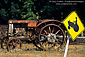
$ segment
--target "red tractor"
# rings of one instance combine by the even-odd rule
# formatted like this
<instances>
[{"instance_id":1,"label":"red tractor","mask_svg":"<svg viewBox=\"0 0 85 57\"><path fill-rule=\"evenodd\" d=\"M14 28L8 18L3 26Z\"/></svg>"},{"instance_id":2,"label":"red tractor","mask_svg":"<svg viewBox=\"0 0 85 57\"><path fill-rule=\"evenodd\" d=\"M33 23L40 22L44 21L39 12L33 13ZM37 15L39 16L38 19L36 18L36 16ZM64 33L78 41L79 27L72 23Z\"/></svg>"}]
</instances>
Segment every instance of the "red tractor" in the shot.
<instances>
[{"instance_id":1,"label":"red tractor","mask_svg":"<svg viewBox=\"0 0 85 57\"><path fill-rule=\"evenodd\" d=\"M33 42L33 44L42 50L54 50L58 48L59 48L63 47L61 46L64 45L65 41L65 30L66 30L62 22L61 22L57 20L51 20L45 19L47 20L38 20L40 21L34 20L9 20L8 25L8 27L7 32L8 32L6 37L4 38L3 39L1 43L1 47L4 48L4 44L6 44L6 47L8 51L14 49L18 48L16 47L21 48L22 44L22 42L21 40L29 41L28 40L32 42Z\"/></svg>"}]
</instances>

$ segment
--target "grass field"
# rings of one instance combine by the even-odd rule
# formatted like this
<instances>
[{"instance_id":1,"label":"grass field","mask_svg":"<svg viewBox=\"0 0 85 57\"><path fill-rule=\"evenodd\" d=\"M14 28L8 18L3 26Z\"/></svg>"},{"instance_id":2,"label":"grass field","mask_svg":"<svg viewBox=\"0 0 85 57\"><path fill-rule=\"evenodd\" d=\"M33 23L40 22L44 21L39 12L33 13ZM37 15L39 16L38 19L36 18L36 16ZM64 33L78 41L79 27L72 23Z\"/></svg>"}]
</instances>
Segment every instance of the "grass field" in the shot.
<instances>
[{"instance_id":1,"label":"grass field","mask_svg":"<svg viewBox=\"0 0 85 57\"><path fill-rule=\"evenodd\" d=\"M32 44L24 44L22 45L22 49L15 51L13 50L8 52L6 49L1 49L0 47L0 57L63 57L64 55L64 51L57 51L59 50L53 51L38 51L36 47L31 43ZM85 43L84 43L80 45L72 45L74 44L69 45L68 50L67 57L85 57Z\"/></svg>"}]
</instances>

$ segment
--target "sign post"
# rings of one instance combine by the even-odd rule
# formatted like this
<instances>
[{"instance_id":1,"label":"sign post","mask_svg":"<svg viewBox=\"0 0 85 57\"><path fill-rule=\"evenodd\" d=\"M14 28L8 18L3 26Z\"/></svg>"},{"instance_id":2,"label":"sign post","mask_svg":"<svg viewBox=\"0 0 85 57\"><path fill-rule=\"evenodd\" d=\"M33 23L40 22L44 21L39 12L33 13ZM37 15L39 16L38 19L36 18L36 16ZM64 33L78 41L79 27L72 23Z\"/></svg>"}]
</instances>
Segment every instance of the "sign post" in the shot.
<instances>
[{"instance_id":1,"label":"sign post","mask_svg":"<svg viewBox=\"0 0 85 57\"><path fill-rule=\"evenodd\" d=\"M65 50L64 57L66 57L68 49L69 42L70 38L70 36L69 34L67 41L66 47Z\"/></svg>"},{"instance_id":2,"label":"sign post","mask_svg":"<svg viewBox=\"0 0 85 57\"><path fill-rule=\"evenodd\" d=\"M70 35L69 36L67 40L67 42L65 52L64 57L66 57L68 49L69 41L71 35L72 40L74 41L77 37L80 33L81 34L82 31L84 31L84 26L76 12L77 11L74 11L70 13L63 21L63 23L65 26Z\"/></svg>"}]
</instances>

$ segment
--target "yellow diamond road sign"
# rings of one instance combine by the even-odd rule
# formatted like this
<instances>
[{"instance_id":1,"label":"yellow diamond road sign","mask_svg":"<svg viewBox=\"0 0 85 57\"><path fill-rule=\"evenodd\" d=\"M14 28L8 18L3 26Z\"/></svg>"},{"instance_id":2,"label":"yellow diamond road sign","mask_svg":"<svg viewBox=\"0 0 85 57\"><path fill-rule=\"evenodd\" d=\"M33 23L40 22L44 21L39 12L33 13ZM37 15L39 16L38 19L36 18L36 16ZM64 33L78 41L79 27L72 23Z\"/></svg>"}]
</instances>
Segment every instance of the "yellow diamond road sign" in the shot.
<instances>
[{"instance_id":1,"label":"yellow diamond road sign","mask_svg":"<svg viewBox=\"0 0 85 57\"><path fill-rule=\"evenodd\" d=\"M74 11L70 13L64 21L63 19L63 22L67 30L71 36L72 40L74 41L79 34L83 31L84 31L84 26L76 12L77 11Z\"/></svg>"}]
</instances>

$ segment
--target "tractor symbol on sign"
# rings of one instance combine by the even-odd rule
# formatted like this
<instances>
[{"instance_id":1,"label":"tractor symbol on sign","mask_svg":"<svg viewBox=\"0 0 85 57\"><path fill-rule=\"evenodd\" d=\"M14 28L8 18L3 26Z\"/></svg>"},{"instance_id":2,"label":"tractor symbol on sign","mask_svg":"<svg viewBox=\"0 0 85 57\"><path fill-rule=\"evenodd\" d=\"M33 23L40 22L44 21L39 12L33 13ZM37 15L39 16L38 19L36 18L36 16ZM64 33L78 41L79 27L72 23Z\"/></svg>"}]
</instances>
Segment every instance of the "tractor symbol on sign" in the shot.
<instances>
[{"instance_id":1,"label":"tractor symbol on sign","mask_svg":"<svg viewBox=\"0 0 85 57\"><path fill-rule=\"evenodd\" d=\"M76 23L70 22L70 19L68 22L69 25L68 28L69 30L71 26L73 28L75 32L78 32L79 28L78 24L77 23L77 18L76 16L76 21L73 21Z\"/></svg>"}]
</instances>

